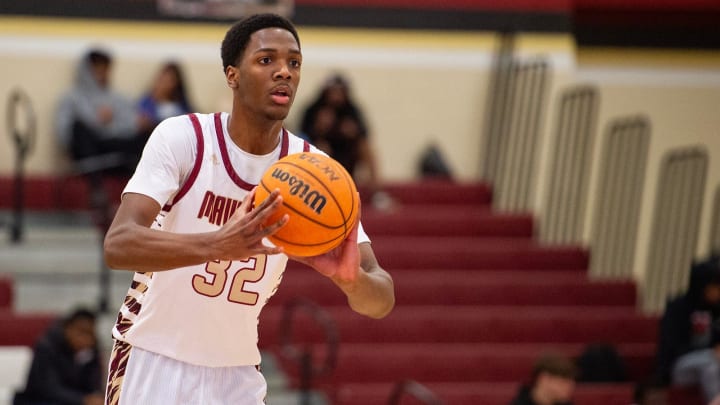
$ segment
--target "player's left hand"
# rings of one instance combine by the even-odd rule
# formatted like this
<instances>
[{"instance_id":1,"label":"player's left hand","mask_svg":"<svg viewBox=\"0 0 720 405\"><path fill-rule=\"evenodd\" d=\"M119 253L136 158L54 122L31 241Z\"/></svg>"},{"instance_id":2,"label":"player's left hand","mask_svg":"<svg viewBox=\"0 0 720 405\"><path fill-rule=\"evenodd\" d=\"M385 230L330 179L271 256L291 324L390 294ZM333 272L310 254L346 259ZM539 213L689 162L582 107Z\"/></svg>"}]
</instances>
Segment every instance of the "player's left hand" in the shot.
<instances>
[{"instance_id":1,"label":"player's left hand","mask_svg":"<svg viewBox=\"0 0 720 405\"><path fill-rule=\"evenodd\" d=\"M360 268L360 254L357 242L359 219L346 239L336 248L324 254L311 257L304 257L290 256L290 258L297 261L305 264L313 268L321 274L334 280L335 282L345 284L352 283L357 279Z\"/></svg>"}]
</instances>

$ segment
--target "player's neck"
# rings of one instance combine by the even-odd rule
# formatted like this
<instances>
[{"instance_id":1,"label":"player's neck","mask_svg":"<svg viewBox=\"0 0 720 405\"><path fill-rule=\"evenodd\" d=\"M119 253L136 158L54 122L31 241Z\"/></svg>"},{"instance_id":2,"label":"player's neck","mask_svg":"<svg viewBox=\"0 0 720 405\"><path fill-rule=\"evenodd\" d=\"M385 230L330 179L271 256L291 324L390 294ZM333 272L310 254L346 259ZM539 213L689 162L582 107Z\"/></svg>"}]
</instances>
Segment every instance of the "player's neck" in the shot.
<instances>
[{"instance_id":1,"label":"player's neck","mask_svg":"<svg viewBox=\"0 0 720 405\"><path fill-rule=\"evenodd\" d=\"M243 150L249 153L257 155L264 155L273 151L276 147L280 140L279 135L284 121L257 120L250 117L245 117L242 113L234 112L229 116L227 126L229 135L235 144Z\"/></svg>"}]
</instances>

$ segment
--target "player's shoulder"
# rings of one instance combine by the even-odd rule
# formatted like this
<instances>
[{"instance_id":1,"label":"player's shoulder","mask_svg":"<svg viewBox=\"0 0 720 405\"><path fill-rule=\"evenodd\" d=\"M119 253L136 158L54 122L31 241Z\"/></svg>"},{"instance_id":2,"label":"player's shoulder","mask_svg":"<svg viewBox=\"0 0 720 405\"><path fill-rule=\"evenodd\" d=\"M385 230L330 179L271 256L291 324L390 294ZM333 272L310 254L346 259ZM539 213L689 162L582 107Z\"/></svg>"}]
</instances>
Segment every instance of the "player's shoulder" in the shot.
<instances>
[{"instance_id":1,"label":"player's shoulder","mask_svg":"<svg viewBox=\"0 0 720 405\"><path fill-rule=\"evenodd\" d=\"M195 131L195 121L199 124L200 128L204 128L213 122L214 118L214 114L194 113L190 113L167 118L160 122L156 127L155 132L163 134L166 136L180 137L184 136L189 137L194 137Z\"/></svg>"},{"instance_id":2,"label":"player's shoulder","mask_svg":"<svg viewBox=\"0 0 720 405\"><path fill-rule=\"evenodd\" d=\"M316 147L306 139L300 136L296 135L288 130L286 130L289 137L290 149L296 151L305 151L306 149L310 152L323 154L325 155L327 154Z\"/></svg>"},{"instance_id":3,"label":"player's shoulder","mask_svg":"<svg viewBox=\"0 0 720 405\"><path fill-rule=\"evenodd\" d=\"M157 125L156 129L163 130L177 130L187 128L193 129L192 128L191 120L189 118L189 114L184 114L186 115L181 115L167 118L163 120Z\"/></svg>"},{"instance_id":4,"label":"player's shoulder","mask_svg":"<svg viewBox=\"0 0 720 405\"><path fill-rule=\"evenodd\" d=\"M177 150L183 149L188 145L194 145L196 142L195 130L192 122L188 114L164 119L158 124L153 131L148 141L148 145L158 148Z\"/></svg>"}]
</instances>

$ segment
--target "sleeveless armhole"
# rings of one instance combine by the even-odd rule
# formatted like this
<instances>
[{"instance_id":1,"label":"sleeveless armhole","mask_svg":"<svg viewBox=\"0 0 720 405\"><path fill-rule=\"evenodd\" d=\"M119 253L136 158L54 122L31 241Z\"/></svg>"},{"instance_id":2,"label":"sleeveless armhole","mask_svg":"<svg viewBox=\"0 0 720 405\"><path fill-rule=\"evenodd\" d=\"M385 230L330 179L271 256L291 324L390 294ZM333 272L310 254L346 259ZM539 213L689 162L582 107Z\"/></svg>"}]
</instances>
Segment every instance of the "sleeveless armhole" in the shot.
<instances>
[{"instance_id":1,"label":"sleeveless armhole","mask_svg":"<svg viewBox=\"0 0 720 405\"><path fill-rule=\"evenodd\" d=\"M166 204L163 208L163 211L170 211L175 204L188 192L198 175L202 164L204 152L204 144L202 128L196 114L187 114L193 126L196 138L197 146L197 153L196 153L194 165L188 177L175 196L170 204Z\"/></svg>"}]
</instances>

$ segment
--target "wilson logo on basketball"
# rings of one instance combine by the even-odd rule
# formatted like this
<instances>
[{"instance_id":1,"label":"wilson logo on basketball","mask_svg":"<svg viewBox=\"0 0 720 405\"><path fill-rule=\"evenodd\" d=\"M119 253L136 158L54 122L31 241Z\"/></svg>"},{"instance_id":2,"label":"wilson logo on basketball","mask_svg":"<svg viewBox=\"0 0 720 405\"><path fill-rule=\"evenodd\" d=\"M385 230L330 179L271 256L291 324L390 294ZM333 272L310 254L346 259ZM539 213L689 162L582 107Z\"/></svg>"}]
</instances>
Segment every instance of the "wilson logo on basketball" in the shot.
<instances>
[{"instance_id":1,"label":"wilson logo on basketball","mask_svg":"<svg viewBox=\"0 0 720 405\"><path fill-rule=\"evenodd\" d=\"M327 198L319 192L315 190L311 190L309 185L300 179L279 168L275 168L270 176L286 183L290 186L288 191L290 195L295 196L302 199L303 203L320 215L327 202Z\"/></svg>"}]
</instances>

